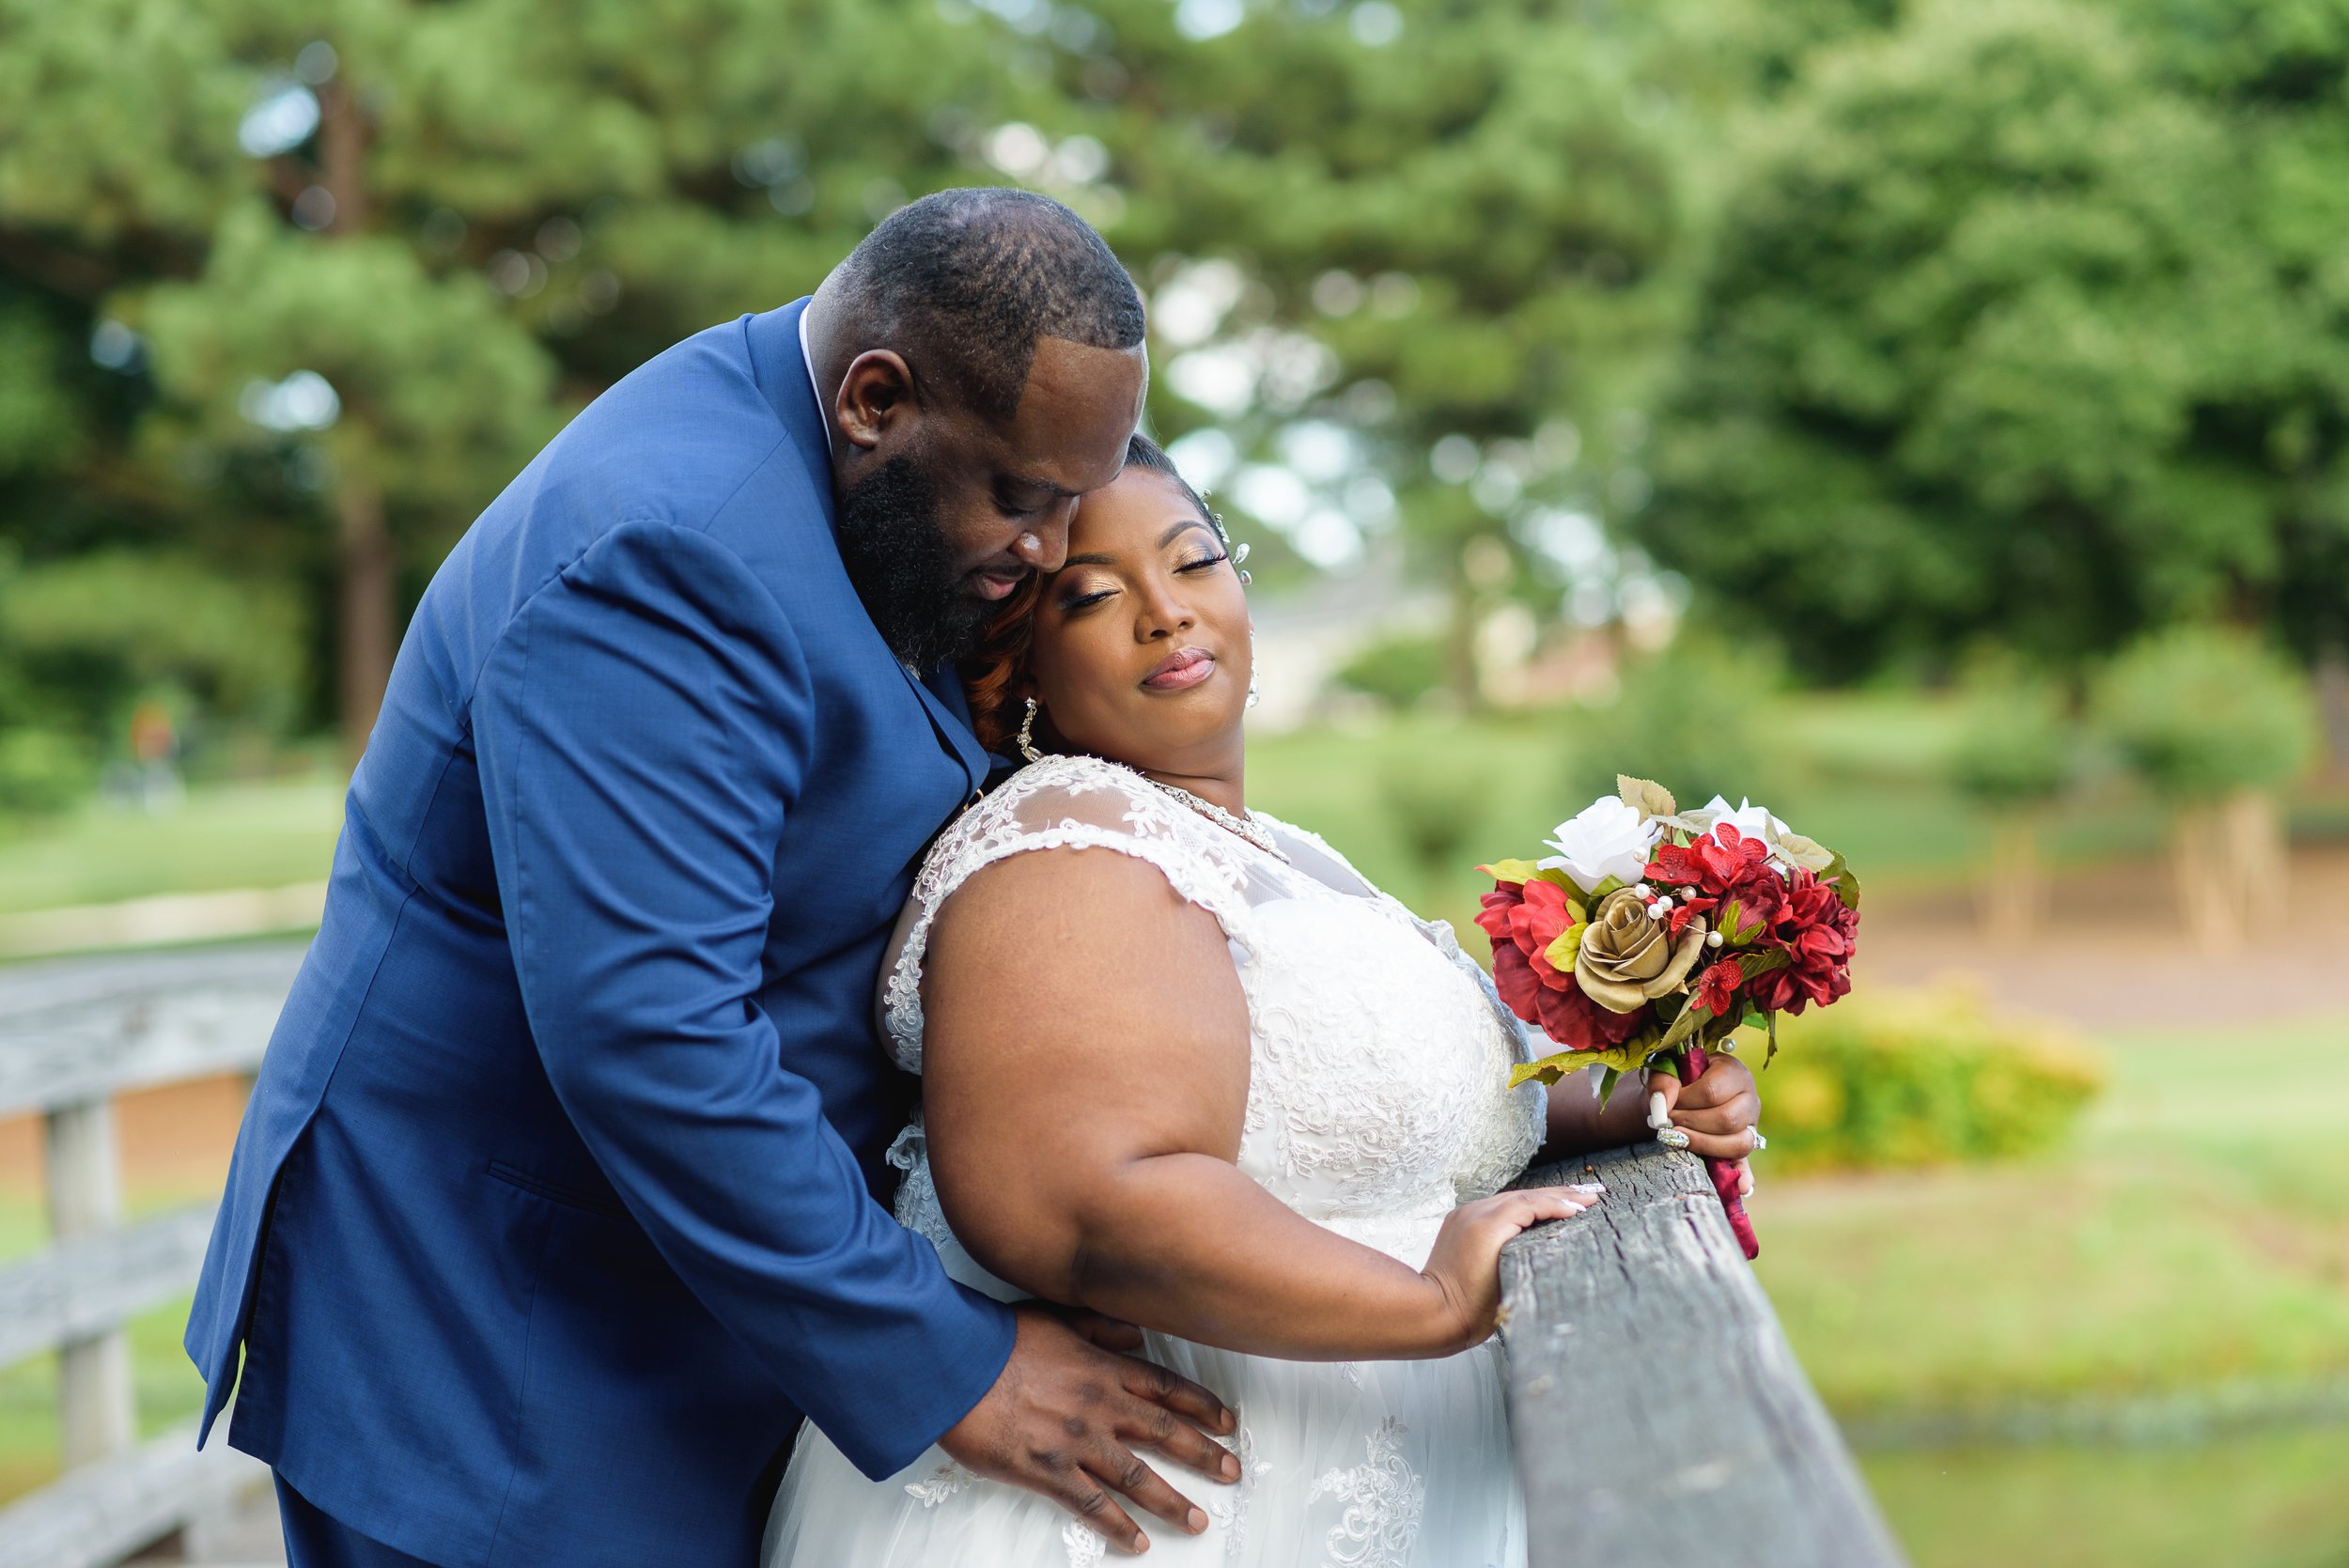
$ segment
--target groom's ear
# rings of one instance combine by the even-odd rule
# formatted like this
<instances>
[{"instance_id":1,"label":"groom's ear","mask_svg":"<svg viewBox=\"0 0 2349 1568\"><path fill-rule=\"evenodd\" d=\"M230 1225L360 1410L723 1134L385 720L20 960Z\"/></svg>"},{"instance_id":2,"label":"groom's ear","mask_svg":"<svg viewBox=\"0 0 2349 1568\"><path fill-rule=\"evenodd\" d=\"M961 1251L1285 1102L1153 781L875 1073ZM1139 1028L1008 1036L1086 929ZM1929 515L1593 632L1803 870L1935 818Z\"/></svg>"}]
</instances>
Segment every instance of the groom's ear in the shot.
<instances>
[{"instance_id":1,"label":"groom's ear","mask_svg":"<svg viewBox=\"0 0 2349 1568\"><path fill-rule=\"evenodd\" d=\"M842 380L831 411L833 424L848 443L867 452L880 448L893 438L902 442L920 412L912 374L905 360L893 349L878 349L863 351L851 362Z\"/></svg>"}]
</instances>

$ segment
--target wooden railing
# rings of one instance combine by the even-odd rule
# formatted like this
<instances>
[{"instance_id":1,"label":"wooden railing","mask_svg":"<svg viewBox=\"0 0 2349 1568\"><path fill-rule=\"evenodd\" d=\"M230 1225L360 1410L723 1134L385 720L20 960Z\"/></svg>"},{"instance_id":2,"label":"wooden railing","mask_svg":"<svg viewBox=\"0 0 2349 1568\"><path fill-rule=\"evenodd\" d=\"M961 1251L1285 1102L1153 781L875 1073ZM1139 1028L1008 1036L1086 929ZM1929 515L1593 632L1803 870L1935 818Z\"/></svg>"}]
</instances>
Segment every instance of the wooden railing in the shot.
<instances>
[{"instance_id":1,"label":"wooden railing","mask_svg":"<svg viewBox=\"0 0 2349 1568\"><path fill-rule=\"evenodd\" d=\"M1893 1568L1905 1560L1871 1499L1844 1442L1807 1380L1731 1231L1698 1158L1648 1145L1528 1172L1523 1186L1597 1180L1609 1188L1599 1206L1578 1219L1540 1227L1508 1245L1502 1255L1511 1423L1529 1511L1532 1568Z\"/></svg>"},{"instance_id":2,"label":"wooden railing","mask_svg":"<svg viewBox=\"0 0 2349 1568\"><path fill-rule=\"evenodd\" d=\"M199 1454L189 1424L140 1440L125 1323L193 1287L214 1212L209 1202L125 1223L113 1099L125 1092L256 1069L300 959L300 946L273 946L61 962L0 970L0 1119L34 1113L41 1117L50 1246L28 1259L0 1265L0 1367L53 1351L59 1357L58 1414L64 1475L54 1484L0 1511L0 1568L103 1568L156 1545L267 1475L219 1441Z\"/></svg>"},{"instance_id":3,"label":"wooden railing","mask_svg":"<svg viewBox=\"0 0 2349 1568\"><path fill-rule=\"evenodd\" d=\"M1534 1568L1895 1568L1903 1560L1726 1225L1698 1160L1648 1146L1528 1172L1527 1183L1603 1179L1610 1192L1592 1216L1529 1233L1503 1252L1510 1411L1528 1502ZM191 1288L213 1214L210 1203L123 1223L112 1099L125 1091L255 1069L301 955L299 947L278 946L60 963L0 971L0 1118L32 1112L43 1117L51 1247L0 1270L0 1366L55 1350L65 1476L0 1514L0 1568L108 1568L168 1537L266 1473L220 1443L199 1455L188 1425L139 1441L123 1324Z\"/></svg>"}]
</instances>

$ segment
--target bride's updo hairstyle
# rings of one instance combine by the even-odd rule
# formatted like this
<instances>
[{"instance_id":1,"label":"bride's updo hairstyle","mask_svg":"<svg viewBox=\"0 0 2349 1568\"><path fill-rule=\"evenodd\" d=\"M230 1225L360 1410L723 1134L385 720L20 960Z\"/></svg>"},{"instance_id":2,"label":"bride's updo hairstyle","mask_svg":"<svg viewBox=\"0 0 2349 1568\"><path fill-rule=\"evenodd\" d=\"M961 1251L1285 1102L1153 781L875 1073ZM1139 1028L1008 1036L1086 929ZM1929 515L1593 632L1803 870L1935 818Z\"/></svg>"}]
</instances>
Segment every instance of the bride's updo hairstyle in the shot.
<instances>
[{"instance_id":1,"label":"bride's updo hairstyle","mask_svg":"<svg viewBox=\"0 0 2349 1568\"><path fill-rule=\"evenodd\" d=\"M1018 690L1027 672L1034 611L1042 594L1042 576L1032 573L1003 604L982 632L977 648L960 666L975 733L988 752L1006 753L1019 730L1025 707ZM1210 525L1221 529L1202 496L1184 478L1164 450L1139 431L1130 437L1125 465L1166 475Z\"/></svg>"}]
</instances>

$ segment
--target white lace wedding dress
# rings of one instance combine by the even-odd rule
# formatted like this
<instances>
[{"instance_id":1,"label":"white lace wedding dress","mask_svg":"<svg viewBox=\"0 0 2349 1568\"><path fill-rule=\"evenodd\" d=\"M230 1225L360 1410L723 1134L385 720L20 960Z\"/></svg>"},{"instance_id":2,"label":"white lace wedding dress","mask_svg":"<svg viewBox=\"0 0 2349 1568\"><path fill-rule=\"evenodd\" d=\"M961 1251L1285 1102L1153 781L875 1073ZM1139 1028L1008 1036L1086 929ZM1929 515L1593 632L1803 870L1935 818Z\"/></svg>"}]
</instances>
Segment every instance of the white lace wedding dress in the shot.
<instances>
[{"instance_id":1,"label":"white lace wedding dress","mask_svg":"<svg viewBox=\"0 0 2349 1568\"><path fill-rule=\"evenodd\" d=\"M1523 1046L1519 1027L1444 925L1423 923L1368 884L1317 837L1259 814L1287 861L1264 853L1122 767L1085 757L1052 757L1024 769L944 831L920 875L883 990L883 1024L896 1060L918 1073L924 1041L920 970L932 916L981 867L1021 852L1105 848L1145 860L1221 924L1247 998L1253 1039L1239 1168L1300 1215L1418 1268L1455 1203L1491 1194L1518 1173L1539 1141L1540 1091L1503 1088ZM1214 1521L1190 1538L1133 1509L1162 1568L1255 1563L1269 1568L1513 1568L1525 1562L1523 1510L1514 1472L1496 1343L1445 1359L1307 1363L1239 1354L1150 1332L1143 1354L1213 1389L1237 1410L1240 1482L1223 1485L1170 1464L1158 1467ZM870 1483L812 1425L803 1430L767 1529L765 1568L1077 1568L1104 1561L1106 1543L1041 1497L972 1476L934 1447L899 1475ZM984 1271L956 1240L941 1214L919 1125L907 1128L889 1157L904 1172L897 1218L935 1242L952 1276L1002 1299L1023 1295Z\"/></svg>"}]
</instances>

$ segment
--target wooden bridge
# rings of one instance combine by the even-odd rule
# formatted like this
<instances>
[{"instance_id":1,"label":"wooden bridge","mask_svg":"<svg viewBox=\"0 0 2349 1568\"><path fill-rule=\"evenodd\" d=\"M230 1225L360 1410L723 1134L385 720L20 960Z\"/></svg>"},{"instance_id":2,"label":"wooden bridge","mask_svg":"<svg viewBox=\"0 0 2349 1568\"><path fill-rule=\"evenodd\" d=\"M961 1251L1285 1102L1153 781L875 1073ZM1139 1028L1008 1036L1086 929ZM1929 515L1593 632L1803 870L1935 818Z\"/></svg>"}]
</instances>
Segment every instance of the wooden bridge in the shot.
<instances>
[{"instance_id":1,"label":"wooden bridge","mask_svg":"<svg viewBox=\"0 0 2349 1568\"><path fill-rule=\"evenodd\" d=\"M1534 1568L1890 1568L1903 1560L1727 1227L1698 1160L1647 1146L1528 1172L1528 1183L1602 1178L1609 1197L1588 1219L1528 1233L1504 1252L1510 1406L1528 1498ZM127 1224L122 1216L113 1097L134 1089L254 1071L301 955L299 947L272 946L54 963L0 971L0 1117L41 1116L51 1245L29 1259L0 1265L0 1367L50 1352L58 1356L62 1479L0 1512L0 1568L105 1568L127 1561L271 1561L275 1551L265 1470L221 1443L197 1453L192 1424L139 1437L124 1324L186 1294L200 1264L213 1210L208 1203Z\"/></svg>"}]
</instances>

